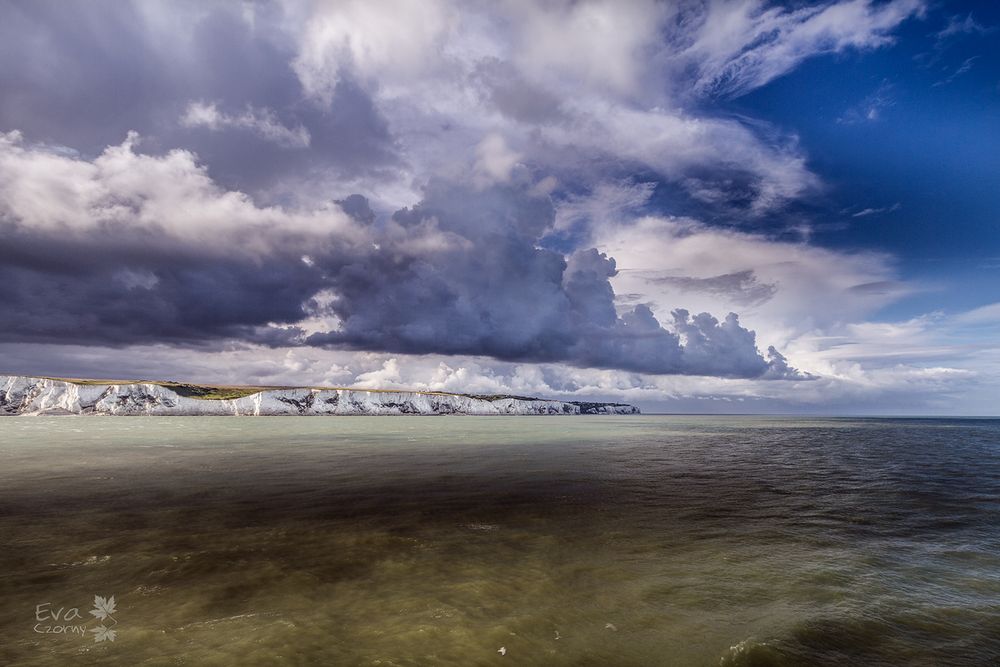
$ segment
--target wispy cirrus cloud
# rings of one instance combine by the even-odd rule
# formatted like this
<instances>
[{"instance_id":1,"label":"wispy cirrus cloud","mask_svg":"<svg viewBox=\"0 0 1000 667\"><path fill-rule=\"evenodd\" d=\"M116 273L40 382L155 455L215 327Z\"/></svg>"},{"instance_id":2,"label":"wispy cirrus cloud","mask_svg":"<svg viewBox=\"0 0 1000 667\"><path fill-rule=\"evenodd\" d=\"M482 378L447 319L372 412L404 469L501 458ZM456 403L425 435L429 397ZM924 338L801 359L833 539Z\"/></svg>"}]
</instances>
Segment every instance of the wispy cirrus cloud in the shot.
<instances>
[{"instance_id":1,"label":"wispy cirrus cloud","mask_svg":"<svg viewBox=\"0 0 1000 667\"><path fill-rule=\"evenodd\" d=\"M697 6L690 15L685 15L679 27L681 38L691 42L674 56L696 68L694 89L703 93L733 97L747 93L790 71L808 58L824 54L840 53L850 49L864 50L884 46L893 42L892 31L906 19L923 15L928 4L922 0L900 0L882 3L860 0L818 4L789 9L756 0L742 0L734 2L713 1Z\"/></svg>"},{"instance_id":2,"label":"wispy cirrus cloud","mask_svg":"<svg viewBox=\"0 0 1000 667\"><path fill-rule=\"evenodd\" d=\"M946 77L933 83L932 86L935 87L947 85L951 83L956 79L971 70L977 60L982 56L976 55L965 59L965 60Z\"/></svg>"},{"instance_id":3,"label":"wispy cirrus cloud","mask_svg":"<svg viewBox=\"0 0 1000 667\"><path fill-rule=\"evenodd\" d=\"M971 12L963 16L959 14L950 16L945 26L935 34L936 39L940 42L962 35L976 34L983 35L988 34L996 30L996 26L989 26L979 23L974 17L973 13Z\"/></svg>"},{"instance_id":4,"label":"wispy cirrus cloud","mask_svg":"<svg viewBox=\"0 0 1000 667\"><path fill-rule=\"evenodd\" d=\"M882 119L884 112L896 104L893 84L888 81L883 81L876 89L857 104L847 109L842 115L837 118L837 123L848 125L863 123L876 122Z\"/></svg>"},{"instance_id":5,"label":"wispy cirrus cloud","mask_svg":"<svg viewBox=\"0 0 1000 667\"><path fill-rule=\"evenodd\" d=\"M901 202L896 202L890 206L878 207L879 208L867 207L851 214L851 218L860 218L898 211L902 208Z\"/></svg>"}]
</instances>

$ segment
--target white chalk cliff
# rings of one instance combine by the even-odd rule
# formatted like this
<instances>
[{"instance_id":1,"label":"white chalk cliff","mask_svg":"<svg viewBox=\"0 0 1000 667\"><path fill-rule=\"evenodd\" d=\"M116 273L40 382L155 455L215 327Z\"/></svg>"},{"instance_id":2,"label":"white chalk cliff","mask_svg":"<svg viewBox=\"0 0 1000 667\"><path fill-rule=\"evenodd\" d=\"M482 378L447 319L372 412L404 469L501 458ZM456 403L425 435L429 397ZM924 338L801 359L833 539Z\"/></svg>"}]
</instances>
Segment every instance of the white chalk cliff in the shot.
<instances>
[{"instance_id":1,"label":"white chalk cliff","mask_svg":"<svg viewBox=\"0 0 1000 667\"><path fill-rule=\"evenodd\" d=\"M482 397L449 393L304 388L270 389L233 399L194 398L181 395L169 387L154 383L130 383L86 384L46 378L0 375L0 415L90 414L105 415L244 415L248 416L269 415L560 415L597 414L639 414L638 408L625 404L577 402L509 397Z\"/></svg>"}]
</instances>

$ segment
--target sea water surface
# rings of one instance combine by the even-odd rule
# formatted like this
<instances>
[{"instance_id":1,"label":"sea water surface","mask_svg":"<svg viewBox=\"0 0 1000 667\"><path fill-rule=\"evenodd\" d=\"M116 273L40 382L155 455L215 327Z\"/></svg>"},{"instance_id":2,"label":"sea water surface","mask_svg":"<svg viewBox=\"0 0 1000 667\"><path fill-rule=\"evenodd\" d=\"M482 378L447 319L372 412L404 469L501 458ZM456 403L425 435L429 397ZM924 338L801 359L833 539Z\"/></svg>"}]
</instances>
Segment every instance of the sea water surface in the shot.
<instances>
[{"instance_id":1,"label":"sea water surface","mask_svg":"<svg viewBox=\"0 0 1000 667\"><path fill-rule=\"evenodd\" d=\"M1000 665L1000 421L643 416L639 417L196 417L136 418L112 417L6 418L0 422L0 662L7 665L745 665ZM116 600L110 616L91 615L95 595ZM97 642L99 625L116 633Z\"/></svg>"}]
</instances>

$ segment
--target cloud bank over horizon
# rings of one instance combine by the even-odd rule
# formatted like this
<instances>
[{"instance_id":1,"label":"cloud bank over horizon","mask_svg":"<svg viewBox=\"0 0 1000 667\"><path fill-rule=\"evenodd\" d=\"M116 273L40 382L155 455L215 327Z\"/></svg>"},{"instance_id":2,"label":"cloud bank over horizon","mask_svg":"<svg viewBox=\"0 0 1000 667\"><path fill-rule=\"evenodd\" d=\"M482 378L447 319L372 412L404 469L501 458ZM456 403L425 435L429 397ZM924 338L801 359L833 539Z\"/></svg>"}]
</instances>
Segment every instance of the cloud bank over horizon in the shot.
<instances>
[{"instance_id":1,"label":"cloud bank over horizon","mask_svg":"<svg viewBox=\"0 0 1000 667\"><path fill-rule=\"evenodd\" d=\"M25 142L17 133L0 135L0 229L4 236L0 281L9 288L7 306L0 313L0 340L130 344L157 343L195 344L230 339L270 346L305 345L370 351L477 355L512 361L549 362L649 373L804 379L773 347L765 360L757 350L754 333L740 326L733 312L721 322L706 313L692 316L682 309L672 311L673 331L664 330L647 305L639 304L618 314L610 279L617 274L614 260L590 247L566 255L537 245L552 228L556 216L548 194L529 181L479 188L464 186L429 187L424 200L379 223L360 194L308 213L255 205L245 194L220 189L187 151L172 151L159 158L135 152L136 133L90 162Z\"/></svg>"},{"instance_id":2,"label":"cloud bank over horizon","mask_svg":"<svg viewBox=\"0 0 1000 667\"><path fill-rule=\"evenodd\" d=\"M739 101L821 58L863 57L893 48L906 26L920 21L959 25L921 0L825 0L791 8L761 0L591 2L387 2L109 3L70 4L43 2L7 6L0 22L0 62L22 64L0 70L0 285L0 346L11 372L70 375L87 370L208 380L209 369L227 381L348 385L631 398L657 405L744 401L767 411L790 405L931 404L976 388L994 357L974 369L961 313L928 312L879 323L872 318L895 304L935 289L933 284L902 277L899 258L885 249L814 243L814 230L835 224L814 212L834 191L793 126L738 111ZM859 203L842 216L859 225L908 211L895 197L887 204Z\"/></svg>"}]
</instances>

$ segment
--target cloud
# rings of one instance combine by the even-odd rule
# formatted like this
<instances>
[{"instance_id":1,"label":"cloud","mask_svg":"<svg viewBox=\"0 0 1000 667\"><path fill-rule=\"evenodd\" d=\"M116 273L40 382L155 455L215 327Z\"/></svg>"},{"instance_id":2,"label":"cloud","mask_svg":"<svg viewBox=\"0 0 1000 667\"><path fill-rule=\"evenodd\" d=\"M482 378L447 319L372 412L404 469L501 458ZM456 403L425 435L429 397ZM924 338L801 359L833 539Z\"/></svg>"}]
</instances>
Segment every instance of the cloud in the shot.
<instances>
[{"instance_id":1,"label":"cloud","mask_svg":"<svg viewBox=\"0 0 1000 667\"><path fill-rule=\"evenodd\" d=\"M773 238L768 235L715 227L687 218L648 215L623 224L606 225L596 231L595 247L616 259L619 271L611 280L622 306L645 302L658 312L682 306L692 311L719 312L726 309L740 309L741 319L779 348L795 337L817 329L826 329L842 323L862 320L917 288L898 280L892 257L874 252L839 252L804 243ZM858 290L858 285L883 284L880 290ZM798 356L788 352L798 363Z\"/></svg>"},{"instance_id":2,"label":"cloud","mask_svg":"<svg viewBox=\"0 0 1000 667\"><path fill-rule=\"evenodd\" d=\"M854 48L872 48L891 42L890 32L906 17L920 13L923 4L914 0L829 2L793 12L769 7L759 2L718 3L588 2L457 4L443 0L419 4L399 0L389 12L356 2L336 3L297 13L293 31L298 50L293 65L304 91L321 104L336 102L336 85L350 76L372 94L395 132L410 169L422 183L435 176L449 178L475 167L475 151L486 141L502 141L527 166L591 188L615 176L615 170L653 171L658 177L686 189L702 202L731 206L735 201L723 193L736 190L747 211L757 215L817 189L820 183L809 170L795 138L741 119L714 117L699 111L687 91L733 94L761 86L812 56Z\"/></svg>"},{"instance_id":3,"label":"cloud","mask_svg":"<svg viewBox=\"0 0 1000 667\"><path fill-rule=\"evenodd\" d=\"M664 328L648 306L639 304L618 314L609 278L616 274L615 260L593 249L579 250L567 256L539 246L539 240L554 227L555 213L549 198L526 182L482 189L432 183L420 205L398 211L366 267L353 263L334 274L332 266L327 269L337 297L329 306L342 324L339 329L308 336L311 345L413 354L481 355L509 361L547 362L654 373L711 374L744 377L764 376L772 366L758 353L754 333L741 327L735 313L720 322L706 313L691 317L684 310L673 313L672 329ZM415 246L409 237L411 230L432 231L437 243ZM800 377L791 368L782 377Z\"/></svg>"},{"instance_id":4,"label":"cloud","mask_svg":"<svg viewBox=\"0 0 1000 667\"><path fill-rule=\"evenodd\" d=\"M750 211L760 212L772 209L818 188L820 182L807 168L794 137L787 137L765 146L747 126L735 120L699 118L675 111L610 108L600 105L580 109L579 125L568 132L563 128L543 129L538 136L558 146L588 147L609 159L628 160L639 167L651 169L665 180L679 183L697 196L709 187L723 196L702 197L702 201L730 204L738 197L748 201Z\"/></svg>"},{"instance_id":5,"label":"cloud","mask_svg":"<svg viewBox=\"0 0 1000 667\"><path fill-rule=\"evenodd\" d=\"M915 0L875 3L841 0L790 12L754 1L690 3L588 1L457 3L449 0L315 3L268 1L242 5L184 2L170 4L94 2L71 6L44 0L9 11L0 27L0 57L26 65L0 69L0 129L20 128L30 136L95 154L134 128L162 148L182 147L200 155L220 183L270 203L308 203L361 191L386 211L415 203L431 178L453 179L474 170L483 141L501 141L525 166L582 190L641 171L675 185L703 203L731 207L726 191L738 191L742 209L760 215L820 187L794 137L743 119L711 115L686 92L714 87L723 72L742 89L760 85L805 59L832 50L872 47L889 42L891 29L921 7Z\"/></svg>"},{"instance_id":6,"label":"cloud","mask_svg":"<svg viewBox=\"0 0 1000 667\"><path fill-rule=\"evenodd\" d=\"M875 208L867 207L850 215L851 217L856 218L866 217L900 210L903 207L899 201L890 206Z\"/></svg>"},{"instance_id":7,"label":"cloud","mask_svg":"<svg viewBox=\"0 0 1000 667\"><path fill-rule=\"evenodd\" d=\"M937 32L935 36L939 42L958 36L966 34L987 34L995 30L995 26L986 26L977 22L973 16L972 11L965 16L959 15L950 16L947 23L944 28Z\"/></svg>"},{"instance_id":8,"label":"cloud","mask_svg":"<svg viewBox=\"0 0 1000 667\"><path fill-rule=\"evenodd\" d=\"M289 244L301 243L302 236L312 237L327 232L352 233L350 220L337 205L318 211L291 213L277 207L257 207L248 195L219 187L190 151L172 150L160 157L135 151L142 137L131 131L122 143L110 146L91 161L41 145L26 143L18 131L0 135L0 167L4 174L2 194L4 221L12 233L39 232L76 236L101 232L110 242L135 236L160 234L195 244L226 238L231 241L223 248L202 247L204 253L252 254L270 251L277 238L287 239Z\"/></svg>"},{"instance_id":9,"label":"cloud","mask_svg":"<svg viewBox=\"0 0 1000 667\"><path fill-rule=\"evenodd\" d=\"M714 0L704 4L696 4L692 14L683 18L679 25L682 38L690 42L676 56L684 63L696 68L695 90L706 94L734 97L742 95L788 73L806 59L820 54L839 53L849 49L872 49L892 43L891 31L909 17L922 15L926 7L924 0L899 0L877 3L867 0L851 0L840 2L814 4L790 9L769 5L759 0L740 0L733 2Z\"/></svg>"},{"instance_id":10,"label":"cloud","mask_svg":"<svg viewBox=\"0 0 1000 667\"><path fill-rule=\"evenodd\" d=\"M196 101L190 103L179 122L186 127L202 127L212 130L218 130L226 128L235 128L248 130L267 140L284 147L297 148L309 147L311 138L307 129L301 125L291 128L281 124L273 110L249 107L239 114L227 114L219 111L216 104Z\"/></svg>"},{"instance_id":11,"label":"cloud","mask_svg":"<svg viewBox=\"0 0 1000 667\"><path fill-rule=\"evenodd\" d=\"M510 180L512 171L522 156L510 149L501 135L495 134L490 134L476 147L476 161L474 167L477 182L484 187L494 183L504 183Z\"/></svg>"},{"instance_id":12,"label":"cloud","mask_svg":"<svg viewBox=\"0 0 1000 667\"><path fill-rule=\"evenodd\" d=\"M242 5L180 2L165 8L154 3L112 4L101 0L71 7L43 0L9 12L0 28L0 56L26 66L0 69L0 129L20 128L30 136L96 154L134 128L162 148L182 147L201 156L221 185L251 194L259 202L309 205L361 191L384 211L412 205L431 178L455 179L488 165L480 154L490 142L500 143L526 167L573 186L573 195L640 171L677 186L700 202L761 215L820 187L794 137L743 119L708 115L685 91L706 90L722 71L736 72L735 61L756 63L739 67L740 89L758 85L807 58L834 49L867 48L888 42L892 28L920 7L912 0L874 4L843 0L792 12L766 7L762 3L558 2L455 3L448 0L320 3L264 2ZM729 11L738 19L732 37L715 43L708 33L722 30Z\"/></svg>"},{"instance_id":13,"label":"cloud","mask_svg":"<svg viewBox=\"0 0 1000 667\"><path fill-rule=\"evenodd\" d=\"M952 83L955 79L971 70L976 60L980 58L980 55L976 55L965 59L951 74L943 79L936 81L931 87L936 87L946 85Z\"/></svg>"},{"instance_id":14,"label":"cloud","mask_svg":"<svg viewBox=\"0 0 1000 667\"><path fill-rule=\"evenodd\" d=\"M867 96L858 104L848 109L837 119L838 123L847 125L877 121L881 119L884 111L895 105L894 87L889 81L883 81L874 92Z\"/></svg>"},{"instance_id":15,"label":"cloud","mask_svg":"<svg viewBox=\"0 0 1000 667\"><path fill-rule=\"evenodd\" d=\"M345 70L352 70L365 80L376 80L390 86L412 77L417 79L434 67L442 56L438 49L439 43L454 25L457 15L446 3L437 1L393 0L377 4L355 0L320 4L303 20L298 41L298 53L292 65L306 93L329 103Z\"/></svg>"},{"instance_id":16,"label":"cloud","mask_svg":"<svg viewBox=\"0 0 1000 667\"><path fill-rule=\"evenodd\" d=\"M992 303L960 314L955 317L956 323L973 325L1000 324L1000 303Z\"/></svg>"},{"instance_id":17,"label":"cloud","mask_svg":"<svg viewBox=\"0 0 1000 667\"><path fill-rule=\"evenodd\" d=\"M946 22L942 28L932 34L934 40L931 51L917 54L914 59L927 69L939 64L951 48L968 36L981 36L991 34L996 30L998 26L988 26L980 23L974 18L973 12L963 15L959 14L948 16Z\"/></svg>"},{"instance_id":18,"label":"cloud","mask_svg":"<svg viewBox=\"0 0 1000 667\"><path fill-rule=\"evenodd\" d=\"M574 194L562 198L557 204L555 228L562 231L575 230L589 233L590 226L601 226L633 217L647 205L656 188L656 183L648 182L637 182L627 179L622 181L598 183L591 191L584 194Z\"/></svg>"},{"instance_id":19,"label":"cloud","mask_svg":"<svg viewBox=\"0 0 1000 667\"><path fill-rule=\"evenodd\" d=\"M924 14L924 0L843 0L787 9L757 0L666 3L644 0L624 4L605 1L532 3L459 4L443 0L424 2L393 0L388 6L349 1L319 7L302 18L298 54L294 66L307 93L329 100L338 77L349 69L388 85L394 93L410 79L424 80L456 74L464 61L477 61L516 87L527 81L558 90L568 85L588 94L598 92L605 96L642 97L645 87L669 73L673 83L691 83L683 71L695 69L694 89L727 95L742 94L788 72L804 60L820 54L874 48L892 43L890 32L908 18Z\"/></svg>"},{"instance_id":20,"label":"cloud","mask_svg":"<svg viewBox=\"0 0 1000 667\"><path fill-rule=\"evenodd\" d=\"M532 82L513 64L495 57L486 57L477 62L471 73L470 82L479 88L484 104L495 109L507 119L521 123L542 125L565 120L565 113L561 108L562 102L550 88Z\"/></svg>"},{"instance_id":21,"label":"cloud","mask_svg":"<svg viewBox=\"0 0 1000 667\"><path fill-rule=\"evenodd\" d=\"M529 78L539 81L555 79L576 81L586 89L622 95L634 95L647 80L647 62L657 51L661 27L675 11L671 5L650 0L637 0L629 3L597 2L510 3L500 20L507 19L515 26L511 39L515 61Z\"/></svg>"},{"instance_id":22,"label":"cloud","mask_svg":"<svg viewBox=\"0 0 1000 667\"><path fill-rule=\"evenodd\" d=\"M398 180L403 164L386 120L366 90L350 76L339 79L332 105L322 108L304 102L301 84L291 65L297 43L284 25L294 19L279 3L121 2L102 0L73 5L43 0L4 9L0 27L0 62L19 65L0 67L0 131L20 129L28 138L71 147L93 157L134 129L141 134L150 150L184 149L197 154L219 183L273 204L316 199L306 186L315 183L325 200ZM215 131L181 124L193 101L216 110L215 122L230 122Z\"/></svg>"},{"instance_id":23,"label":"cloud","mask_svg":"<svg viewBox=\"0 0 1000 667\"><path fill-rule=\"evenodd\" d=\"M579 3L562 0L550 3L509 2L488 4L457 3L444 0L395 0L377 5L352 0L318 6L300 22L299 51L293 65L307 93L329 102L337 79L349 68L365 79L378 80L394 96L414 82L453 76L469 61L495 65L497 57L511 64L530 82L573 81L587 89L620 94L635 92L643 78L643 61L660 37L658 29L671 10L669 4L643 0L628 3L596 2Z\"/></svg>"},{"instance_id":24,"label":"cloud","mask_svg":"<svg viewBox=\"0 0 1000 667\"><path fill-rule=\"evenodd\" d=\"M177 149L158 157L135 152L139 137L133 133L120 145L110 147L91 161L25 143L16 132L0 136L0 228L6 240L0 252L0 275L9 292L0 312L4 338L129 343L148 341L198 342L234 338L275 342L287 335L270 323L293 323L305 317L304 303L323 286L321 274L302 260L308 253L344 261L369 244L368 234L336 205L304 212L256 206L247 195L219 188L191 153Z\"/></svg>"},{"instance_id":25,"label":"cloud","mask_svg":"<svg viewBox=\"0 0 1000 667\"><path fill-rule=\"evenodd\" d=\"M745 306L759 305L774 297L778 286L774 283L761 283L751 268L746 270L703 278L687 276L676 276L653 277L651 282L661 284L667 284L684 292L704 292L723 297L733 303Z\"/></svg>"},{"instance_id":26,"label":"cloud","mask_svg":"<svg viewBox=\"0 0 1000 667\"><path fill-rule=\"evenodd\" d=\"M795 370L760 356L754 333L742 327L734 313L719 321L706 313L673 312L673 330L664 329L650 308L640 303L618 315L610 279L617 273L614 260L592 248L565 255L539 245L555 224L555 210L549 195L526 175L489 185L431 183L420 202L379 223L363 197L353 196L313 211L258 206L244 194L219 188L190 152L175 150L158 157L137 152L135 132L91 161L25 143L17 133L0 138L0 222L6 241L0 255L0 276L11 292L0 313L3 339L135 343L217 344L232 339L274 346L301 344L383 352L479 355L508 360L562 363L642 372L797 378Z\"/></svg>"}]
</instances>

